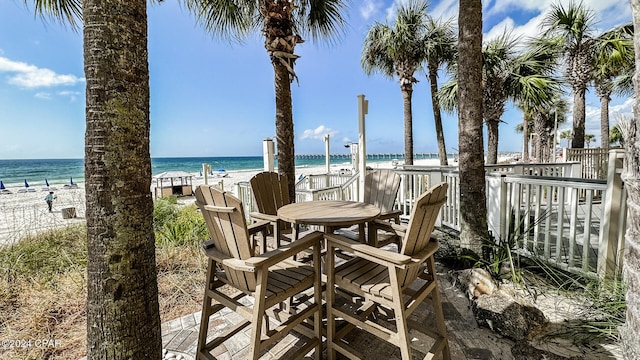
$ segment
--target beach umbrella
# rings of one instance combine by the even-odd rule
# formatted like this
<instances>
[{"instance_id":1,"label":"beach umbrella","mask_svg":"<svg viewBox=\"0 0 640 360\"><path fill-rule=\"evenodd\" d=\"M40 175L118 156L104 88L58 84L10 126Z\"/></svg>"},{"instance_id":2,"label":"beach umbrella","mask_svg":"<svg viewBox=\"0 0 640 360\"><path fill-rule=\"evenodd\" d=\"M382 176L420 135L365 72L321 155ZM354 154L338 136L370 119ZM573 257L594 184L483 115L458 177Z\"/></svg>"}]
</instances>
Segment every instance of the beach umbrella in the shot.
<instances>
[{"instance_id":1,"label":"beach umbrella","mask_svg":"<svg viewBox=\"0 0 640 360\"><path fill-rule=\"evenodd\" d=\"M45 183L48 188L50 186L47 179L45 177Z\"/></svg>"},{"instance_id":2,"label":"beach umbrella","mask_svg":"<svg viewBox=\"0 0 640 360\"><path fill-rule=\"evenodd\" d=\"M70 185L74 185L73 180L72 176L71 178L70 176Z\"/></svg>"},{"instance_id":3,"label":"beach umbrella","mask_svg":"<svg viewBox=\"0 0 640 360\"><path fill-rule=\"evenodd\" d=\"M24 181L24 185L27 189L29 186L29 185L26 179Z\"/></svg>"},{"instance_id":4,"label":"beach umbrella","mask_svg":"<svg viewBox=\"0 0 640 360\"><path fill-rule=\"evenodd\" d=\"M6 189L5 186L1 180L0 181L0 190L4 190Z\"/></svg>"}]
</instances>

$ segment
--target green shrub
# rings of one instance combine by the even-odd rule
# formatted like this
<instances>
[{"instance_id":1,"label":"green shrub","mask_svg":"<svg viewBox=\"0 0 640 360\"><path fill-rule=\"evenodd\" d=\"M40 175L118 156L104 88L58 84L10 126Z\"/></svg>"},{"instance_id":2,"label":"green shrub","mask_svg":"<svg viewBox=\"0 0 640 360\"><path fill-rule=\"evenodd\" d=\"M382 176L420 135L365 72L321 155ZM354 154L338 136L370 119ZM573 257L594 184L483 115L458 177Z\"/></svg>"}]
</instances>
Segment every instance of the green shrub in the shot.
<instances>
[{"instance_id":1,"label":"green shrub","mask_svg":"<svg viewBox=\"0 0 640 360\"><path fill-rule=\"evenodd\" d=\"M176 205L175 198L171 197L161 198L154 201L154 208L153 217L154 231L158 232L167 223L175 220L178 216L178 209Z\"/></svg>"},{"instance_id":2,"label":"green shrub","mask_svg":"<svg viewBox=\"0 0 640 360\"><path fill-rule=\"evenodd\" d=\"M163 226L156 231L156 244L159 246L182 246L186 245L195 246L199 246L203 241L209 237L205 223L203 218L195 205L190 205L176 210L175 217L169 221L164 222Z\"/></svg>"},{"instance_id":3,"label":"green shrub","mask_svg":"<svg viewBox=\"0 0 640 360\"><path fill-rule=\"evenodd\" d=\"M87 262L86 239L86 227L82 225L75 225L62 229L45 232L34 236L26 237L13 245L0 248L0 274L10 279L17 277L38 278L45 282L53 277L71 270L85 267Z\"/></svg>"}]
</instances>

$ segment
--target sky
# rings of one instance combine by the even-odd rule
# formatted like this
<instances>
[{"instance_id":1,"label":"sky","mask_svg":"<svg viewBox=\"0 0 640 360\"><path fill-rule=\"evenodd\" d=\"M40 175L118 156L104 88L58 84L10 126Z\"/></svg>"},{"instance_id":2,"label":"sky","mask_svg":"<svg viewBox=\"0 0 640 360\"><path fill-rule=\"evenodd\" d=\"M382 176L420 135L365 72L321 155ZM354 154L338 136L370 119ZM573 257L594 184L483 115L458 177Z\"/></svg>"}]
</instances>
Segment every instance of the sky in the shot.
<instances>
[{"instance_id":1,"label":"sky","mask_svg":"<svg viewBox=\"0 0 640 360\"><path fill-rule=\"evenodd\" d=\"M259 33L253 34L240 43L214 37L204 31L191 14L174 0L148 6L151 140L151 157L262 156L262 141L267 138L275 138L275 100L272 68ZM0 0L0 159L33 159L82 158L84 153L85 105L82 34L51 20L44 21L20 0ZM325 148L323 136L330 133L331 153L348 153L344 145L358 140L357 95L364 94L369 103L369 111L366 117L366 144L368 153L402 153L404 148L402 97L398 82L378 74L368 76L361 70L360 59L363 41L370 26L376 21L392 23L396 7L402 1L352 0L345 13L348 23L340 37L329 42L305 38L306 42L296 47L298 81L292 83L295 148L296 154L323 154ZM509 28L513 34L525 37L537 34L541 20L553 1L485 0L483 4L483 40L488 41ZM413 94L414 152L438 152L428 82L424 72L418 72ZM628 0L582 0L595 14L597 31L603 31L631 20L631 9ZM515 131L515 126L523 121L521 112L509 105L500 125L499 151L522 151L522 136ZM590 89L587 95L587 133L596 135L598 146L600 106L594 90ZM457 18L458 0L431 0L428 13L437 18ZM445 140L449 153L457 150L457 113L444 115ZM613 97L610 108L612 127L619 116L631 115L631 99ZM570 113L566 124L560 126L560 131L571 127Z\"/></svg>"}]
</instances>

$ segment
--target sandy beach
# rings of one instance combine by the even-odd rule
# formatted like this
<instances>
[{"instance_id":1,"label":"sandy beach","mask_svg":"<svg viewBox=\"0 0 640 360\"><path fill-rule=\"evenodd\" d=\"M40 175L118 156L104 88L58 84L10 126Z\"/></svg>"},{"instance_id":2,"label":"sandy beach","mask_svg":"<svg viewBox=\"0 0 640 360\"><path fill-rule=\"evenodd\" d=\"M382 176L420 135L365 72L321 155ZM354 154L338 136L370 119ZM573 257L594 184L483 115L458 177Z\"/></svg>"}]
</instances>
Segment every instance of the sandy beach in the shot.
<instances>
[{"instance_id":1,"label":"sandy beach","mask_svg":"<svg viewBox=\"0 0 640 360\"><path fill-rule=\"evenodd\" d=\"M57 189L54 191L55 199L52 213L48 212L47 205L44 199L48 192L40 188L30 192L18 192L21 188L7 188L13 193L0 195L0 245L8 245L20 240L24 236L36 234L46 230L65 227L71 224L81 223L85 221L86 208L85 199L85 183L78 183L78 187L69 189L57 184L50 184ZM221 185L225 190L235 193L237 183L249 181L251 177L262 170L254 170L250 171L228 171L227 177L209 177L209 185ZM306 175L321 174L326 172L326 166L314 166L296 168L296 178ZM63 219L64 208L75 208L77 218ZM392 168L391 161L367 163L374 168ZM438 165L437 159L423 159L415 161L416 165ZM204 184L205 179L194 172L193 187ZM348 166L344 164L332 164L331 171L335 173ZM193 197L183 197L178 200L185 203L193 202ZM152 181L151 193L154 193L156 183Z\"/></svg>"}]
</instances>

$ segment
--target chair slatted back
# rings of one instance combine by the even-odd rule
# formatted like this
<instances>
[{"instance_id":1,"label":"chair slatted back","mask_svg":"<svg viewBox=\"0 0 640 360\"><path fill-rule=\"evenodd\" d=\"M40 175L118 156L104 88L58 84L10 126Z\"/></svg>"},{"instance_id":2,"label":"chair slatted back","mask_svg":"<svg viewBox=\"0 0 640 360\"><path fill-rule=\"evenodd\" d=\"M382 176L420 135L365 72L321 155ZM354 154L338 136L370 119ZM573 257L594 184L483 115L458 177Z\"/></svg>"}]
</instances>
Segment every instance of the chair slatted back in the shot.
<instances>
[{"instance_id":1,"label":"chair slatted back","mask_svg":"<svg viewBox=\"0 0 640 360\"><path fill-rule=\"evenodd\" d=\"M409 222L400 253L411 256L421 251L428 245L431 240L431 235L441 208L446 200L448 185L447 183L441 183L431 188L416 200ZM402 286L412 283L417 277L420 270L417 266L406 272Z\"/></svg>"},{"instance_id":2,"label":"chair slatted back","mask_svg":"<svg viewBox=\"0 0 640 360\"><path fill-rule=\"evenodd\" d=\"M382 214L392 211L400 184L401 178L395 171L388 169L382 169L370 173L365 176L364 202L374 205L380 208Z\"/></svg>"},{"instance_id":3,"label":"chair slatted back","mask_svg":"<svg viewBox=\"0 0 640 360\"><path fill-rule=\"evenodd\" d=\"M273 172L260 172L250 179L250 183L254 197L256 201L256 205L260 213L271 215L276 215L278 209L284 205L290 204L291 202L288 191L288 178L286 175Z\"/></svg>"},{"instance_id":4,"label":"chair slatted back","mask_svg":"<svg viewBox=\"0 0 640 360\"><path fill-rule=\"evenodd\" d=\"M196 202L201 211L215 248L225 255L242 260L250 258L254 255L250 236L247 229L242 203L238 198L214 186L201 185L195 190ZM243 290L254 291L256 284L256 273L234 270L222 265L228 280L236 287Z\"/></svg>"}]
</instances>

